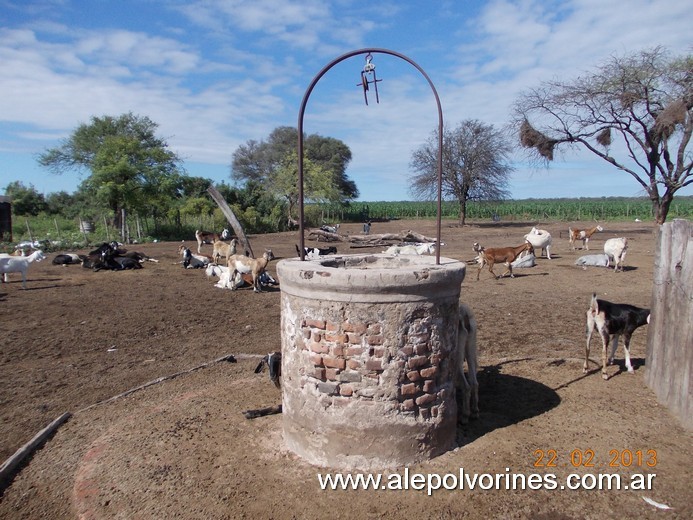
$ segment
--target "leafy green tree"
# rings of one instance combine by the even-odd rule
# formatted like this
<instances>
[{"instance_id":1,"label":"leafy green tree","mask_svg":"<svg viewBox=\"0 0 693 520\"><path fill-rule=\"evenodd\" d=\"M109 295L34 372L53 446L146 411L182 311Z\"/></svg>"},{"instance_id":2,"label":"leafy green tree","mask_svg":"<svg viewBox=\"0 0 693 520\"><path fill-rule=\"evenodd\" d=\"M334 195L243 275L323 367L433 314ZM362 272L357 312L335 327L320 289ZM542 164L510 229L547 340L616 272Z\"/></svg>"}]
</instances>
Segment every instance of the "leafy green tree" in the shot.
<instances>
[{"instance_id":1,"label":"leafy green tree","mask_svg":"<svg viewBox=\"0 0 693 520\"><path fill-rule=\"evenodd\" d=\"M127 113L118 117L106 116L92 118L90 124L82 124L58 147L47 150L39 156L39 164L59 174L72 170L90 171L90 175L82 183L80 190L92 197L100 204L112 211L115 224L119 227L121 210L142 211L149 207L174 200L180 194L182 170L178 156L168 149L165 141L156 135L157 124L147 118Z\"/></svg>"},{"instance_id":2,"label":"leafy green tree","mask_svg":"<svg viewBox=\"0 0 693 520\"><path fill-rule=\"evenodd\" d=\"M297 200L297 184L298 180L296 151L298 138L297 128L288 127L277 127L264 142L252 140L241 146L232 155L231 178L240 184L256 183L268 190L277 198L287 202L289 217L293 218ZM358 197L359 192L355 184L345 173L352 156L347 145L336 139L313 134L304 139L304 193L306 200L339 202L343 203Z\"/></svg>"},{"instance_id":3,"label":"leafy green tree","mask_svg":"<svg viewBox=\"0 0 693 520\"><path fill-rule=\"evenodd\" d=\"M26 186L20 181L14 181L7 185L5 189L5 194L12 198L12 210L15 215L34 216L47 209L47 205L43 194L39 193L32 184Z\"/></svg>"},{"instance_id":4,"label":"leafy green tree","mask_svg":"<svg viewBox=\"0 0 693 520\"><path fill-rule=\"evenodd\" d=\"M553 160L555 149L574 147L588 151L618 169L631 175L651 199L655 223L664 223L676 192L692 183L693 156L689 148L693 127L693 58L690 54L671 58L661 47L634 54L612 58L592 72L568 81L551 80L522 93L515 103L513 119L521 141L533 158L547 162Z\"/></svg>"},{"instance_id":5,"label":"leafy green tree","mask_svg":"<svg viewBox=\"0 0 693 520\"><path fill-rule=\"evenodd\" d=\"M501 131L495 129L493 125L485 124L477 120L464 120L453 130L443 129L443 152L442 197L459 201L459 222L464 225L466 218L466 206L468 201L497 200L509 198L508 177L514 170L510 163L511 146ZM420 200L437 199L438 175L438 130L435 130L426 143L413 152L410 166L417 173L410 178L412 183L410 191L414 197Z\"/></svg>"}]
</instances>

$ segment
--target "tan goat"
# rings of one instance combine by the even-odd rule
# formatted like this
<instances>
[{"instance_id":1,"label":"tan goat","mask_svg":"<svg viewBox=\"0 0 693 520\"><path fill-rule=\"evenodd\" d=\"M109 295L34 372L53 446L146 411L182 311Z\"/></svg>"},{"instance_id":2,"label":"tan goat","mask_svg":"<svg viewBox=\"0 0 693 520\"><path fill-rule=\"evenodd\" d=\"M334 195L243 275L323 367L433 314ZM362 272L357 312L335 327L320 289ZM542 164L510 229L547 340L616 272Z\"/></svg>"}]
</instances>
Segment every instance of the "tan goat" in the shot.
<instances>
[{"instance_id":1,"label":"tan goat","mask_svg":"<svg viewBox=\"0 0 693 520\"><path fill-rule=\"evenodd\" d=\"M573 250L575 250L575 241L582 240L583 246L584 249L589 250L588 244L589 240L594 233L603 231L603 228L599 225L592 228L584 230L577 229L573 229L569 226L569 241Z\"/></svg>"},{"instance_id":2,"label":"tan goat","mask_svg":"<svg viewBox=\"0 0 693 520\"><path fill-rule=\"evenodd\" d=\"M229 244L220 240L215 240L212 245L213 245L213 251L212 256L214 263L218 264L221 257L223 256L227 261L231 256L236 254L238 242L237 238L233 238Z\"/></svg>"},{"instance_id":3,"label":"tan goat","mask_svg":"<svg viewBox=\"0 0 693 520\"><path fill-rule=\"evenodd\" d=\"M495 248L485 248L480 251L478 259L479 263L479 269L477 273L477 282L481 271L485 265L489 265L489 273L497 279L504 276L509 273L511 278L514 277L512 270L512 263L522 252L527 251L531 253L535 252L532 246L528 241L523 244L515 247ZM499 277L494 274L493 268L496 263L504 263L508 269Z\"/></svg>"},{"instance_id":4,"label":"tan goat","mask_svg":"<svg viewBox=\"0 0 693 520\"><path fill-rule=\"evenodd\" d=\"M257 259L252 258L241 255L231 255L228 259L227 263L229 270L230 280L234 280L237 272L242 274L252 274L253 292L262 292L259 280L260 276L274 256L271 250L267 249L261 258ZM236 286L232 285L231 289L235 290Z\"/></svg>"}]
</instances>

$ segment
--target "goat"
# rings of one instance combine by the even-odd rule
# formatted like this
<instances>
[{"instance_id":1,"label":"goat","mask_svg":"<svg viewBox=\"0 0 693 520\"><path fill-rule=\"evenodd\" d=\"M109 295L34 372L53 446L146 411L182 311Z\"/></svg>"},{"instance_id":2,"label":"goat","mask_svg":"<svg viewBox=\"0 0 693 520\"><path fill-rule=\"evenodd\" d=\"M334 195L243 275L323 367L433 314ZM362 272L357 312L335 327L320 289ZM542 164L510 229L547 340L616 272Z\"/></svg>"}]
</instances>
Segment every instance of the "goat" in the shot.
<instances>
[{"instance_id":1,"label":"goat","mask_svg":"<svg viewBox=\"0 0 693 520\"><path fill-rule=\"evenodd\" d=\"M52 261L52 265L60 265L81 264L86 257L85 255L80 255L73 253L63 253L55 256Z\"/></svg>"},{"instance_id":2,"label":"goat","mask_svg":"<svg viewBox=\"0 0 693 520\"><path fill-rule=\"evenodd\" d=\"M271 380L277 388L281 387L280 379L281 375L281 371L282 353L277 351L277 352L270 353L263 357L255 369L256 374L264 371L265 367L269 367L269 375Z\"/></svg>"},{"instance_id":3,"label":"goat","mask_svg":"<svg viewBox=\"0 0 693 520\"><path fill-rule=\"evenodd\" d=\"M340 226L340 224L336 224L335 226L322 225L320 228L321 230L326 232L335 234L337 233Z\"/></svg>"},{"instance_id":4,"label":"goat","mask_svg":"<svg viewBox=\"0 0 693 520\"><path fill-rule=\"evenodd\" d=\"M533 227L528 234L524 236L525 240L531 243L534 249L540 249L542 254L546 253L547 259L551 260L550 249L552 242L551 234L547 231Z\"/></svg>"},{"instance_id":5,"label":"goat","mask_svg":"<svg viewBox=\"0 0 693 520\"><path fill-rule=\"evenodd\" d=\"M596 328L602 340L602 376L604 380L608 379L607 369L607 353L609 338L612 337L611 351L608 357L608 363L612 364L618 344L619 335L624 334L625 365L629 373L633 373L630 357L629 348L630 340L633 333L638 327L650 322L650 310L633 306L628 304L618 304L598 299L596 293L593 293L589 308L586 314L587 319L586 323L587 335L583 371L587 373L590 348L590 343L592 332Z\"/></svg>"},{"instance_id":6,"label":"goat","mask_svg":"<svg viewBox=\"0 0 693 520\"><path fill-rule=\"evenodd\" d=\"M232 255L236 254L237 247L239 242L235 237L228 244L220 240L215 240L213 243L213 249L212 258L215 263L219 263L219 259L223 256L227 260Z\"/></svg>"},{"instance_id":7,"label":"goat","mask_svg":"<svg viewBox=\"0 0 693 520\"><path fill-rule=\"evenodd\" d=\"M614 264L614 270L615 272L619 270L623 271L623 264L628 246L627 242L627 238L623 237L618 238L612 238L607 240L604 244L604 251L610 261L613 260ZM609 263L607 261L607 267L609 267Z\"/></svg>"},{"instance_id":8,"label":"goat","mask_svg":"<svg viewBox=\"0 0 693 520\"><path fill-rule=\"evenodd\" d=\"M22 274L22 285L23 289L26 289L26 275L29 265L34 262L39 262L45 258L45 256L41 250L37 250L28 256L13 256L9 255L5 256L0 256L0 271L3 275L3 282L9 282L8 273L19 272Z\"/></svg>"},{"instance_id":9,"label":"goat","mask_svg":"<svg viewBox=\"0 0 693 520\"><path fill-rule=\"evenodd\" d=\"M414 255L431 254L435 253L436 243L422 243L420 244L394 245L387 248L383 253L397 255Z\"/></svg>"},{"instance_id":10,"label":"goat","mask_svg":"<svg viewBox=\"0 0 693 520\"><path fill-rule=\"evenodd\" d=\"M464 423L468 422L469 417L477 418L479 414L478 397L477 364L477 347L476 343L477 329L476 321L470 308L461 303L459 307L458 350L458 371L457 388L462 394L462 416L460 422ZM466 360L468 373L465 378L464 369Z\"/></svg>"},{"instance_id":11,"label":"goat","mask_svg":"<svg viewBox=\"0 0 693 520\"><path fill-rule=\"evenodd\" d=\"M235 279L236 273L247 274L252 274L252 283L254 292L261 292L260 276L274 256L271 250L267 249L261 258L255 259L240 255L233 255L228 259L227 263L230 275L230 280ZM235 286L230 289L235 290Z\"/></svg>"},{"instance_id":12,"label":"goat","mask_svg":"<svg viewBox=\"0 0 693 520\"><path fill-rule=\"evenodd\" d=\"M495 248L485 248L479 253L481 261L479 264L479 269L477 273L477 282L479 279L480 273L484 266L488 264L490 274L496 279L500 278L509 273L511 278L515 278L512 272L512 263L522 252L527 251L533 254L534 252L533 246L528 241L523 244L515 247ZM494 264L503 262L507 268L506 272L497 277L493 271Z\"/></svg>"},{"instance_id":13,"label":"goat","mask_svg":"<svg viewBox=\"0 0 693 520\"><path fill-rule=\"evenodd\" d=\"M178 253L182 255L183 259L182 261L183 267L187 269L196 268L203 268L212 263L212 259L205 255L201 255L192 253L190 249L183 244L178 248Z\"/></svg>"},{"instance_id":14,"label":"goat","mask_svg":"<svg viewBox=\"0 0 693 520\"><path fill-rule=\"evenodd\" d=\"M589 229L583 230L569 228L569 241L571 245L573 250L575 250L575 241L579 239L582 241L584 249L589 250L588 244L589 240L594 233L603 231L602 226L598 225L594 227Z\"/></svg>"},{"instance_id":15,"label":"goat","mask_svg":"<svg viewBox=\"0 0 693 520\"><path fill-rule=\"evenodd\" d=\"M310 258L316 258L322 256L333 254L337 254L337 247L333 246L322 248L317 247L313 248L304 247L304 256ZM296 251L300 258L300 249L298 245L295 245Z\"/></svg>"},{"instance_id":16,"label":"goat","mask_svg":"<svg viewBox=\"0 0 693 520\"><path fill-rule=\"evenodd\" d=\"M201 252L201 246L204 244L212 244L216 241L221 240L226 240L230 235L229 230L225 228L221 233L210 232L198 230L195 231L195 235L198 245L197 251L199 255Z\"/></svg>"},{"instance_id":17,"label":"goat","mask_svg":"<svg viewBox=\"0 0 693 520\"><path fill-rule=\"evenodd\" d=\"M593 254L589 255L584 255L580 257L575 261L575 265L582 266L585 270L587 266L608 267L609 265L609 256L606 254Z\"/></svg>"}]
</instances>

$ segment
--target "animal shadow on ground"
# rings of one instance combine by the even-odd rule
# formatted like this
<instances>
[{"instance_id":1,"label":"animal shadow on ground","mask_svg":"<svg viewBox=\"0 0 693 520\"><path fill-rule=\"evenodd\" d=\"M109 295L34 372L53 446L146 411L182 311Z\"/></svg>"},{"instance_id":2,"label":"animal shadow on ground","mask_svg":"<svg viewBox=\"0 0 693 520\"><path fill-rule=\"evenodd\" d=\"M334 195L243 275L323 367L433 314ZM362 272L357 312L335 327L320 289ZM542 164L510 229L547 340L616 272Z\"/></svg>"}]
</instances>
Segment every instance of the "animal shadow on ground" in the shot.
<instances>
[{"instance_id":1,"label":"animal shadow on ground","mask_svg":"<svg viewBox=\"0 0 693 520\"><path fill-rule=\"evenodd\" d=\"M477 376L480 390L479 395L480 415L478 419L472 419L465 425L458 424L457 433L457 446L462 446L471 442L496 429L505 427L544 413L557 406L561 400L558 394L554 390L539 382L517 376L501 374L502 364L486 366L480 370Z\"/></svg>"}]
</instances>

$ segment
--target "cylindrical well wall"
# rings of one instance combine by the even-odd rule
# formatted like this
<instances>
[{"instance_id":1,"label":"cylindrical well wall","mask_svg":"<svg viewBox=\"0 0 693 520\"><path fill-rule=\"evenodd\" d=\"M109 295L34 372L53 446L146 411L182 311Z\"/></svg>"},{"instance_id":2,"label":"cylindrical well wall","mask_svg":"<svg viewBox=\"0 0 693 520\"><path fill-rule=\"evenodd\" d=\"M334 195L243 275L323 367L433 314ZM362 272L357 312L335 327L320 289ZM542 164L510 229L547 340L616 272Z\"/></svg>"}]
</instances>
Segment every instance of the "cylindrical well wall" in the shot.
<instances>
[{"instance_id":1,"label":"cylindrical well wall","mask_svg":"<svg viewBox=\"0 0 693 520\"><path fill-rule=\"evenodd\" d=\"M284 438L288 448L315 465L359 469L397 466L431 458L454 447L457 413L454 383L457 364L457 316L461 283L465 274L465 263L441 257L440 266L429 256L350 255L308 260L288 259L278 262L277 269L281 284L282 372Z\"/></svg>"}]
</instances>

